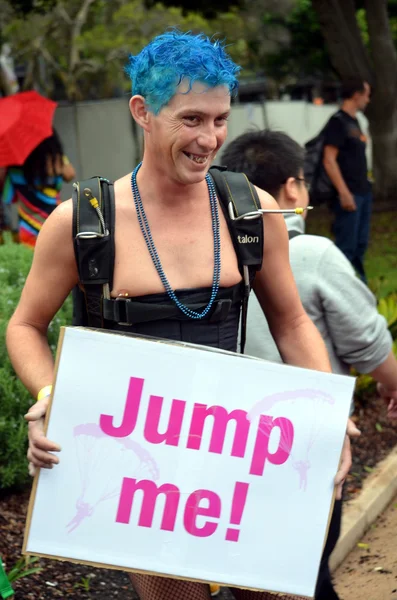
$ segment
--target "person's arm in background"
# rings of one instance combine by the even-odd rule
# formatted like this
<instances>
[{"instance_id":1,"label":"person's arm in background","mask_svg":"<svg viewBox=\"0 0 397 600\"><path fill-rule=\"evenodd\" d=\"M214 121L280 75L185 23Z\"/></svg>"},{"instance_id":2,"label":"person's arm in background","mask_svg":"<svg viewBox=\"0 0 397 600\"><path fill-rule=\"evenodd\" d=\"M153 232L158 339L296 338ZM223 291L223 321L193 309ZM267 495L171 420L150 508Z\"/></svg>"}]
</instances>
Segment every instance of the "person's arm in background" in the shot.
<instances>
[{"instance_id":1,"label":"person's arm in background","mask_svg":"<svg viewBox=\"0 0 397 600\"><path fill-rule=\"evenodd\" d=\"M348 188L341 172L337 159L339 151L345 140L346 136L346 132L345 127L342 122L337 116L330 119L325 131L325 138L323 156L323 166L332 183L338 192L340 204L345 211L356 211L356 206L354 197Z\"/></svg>"},{"instance_id":2,"label":"person's arm in background","mask_svg":"<svg viewBox=\"0 0 397 600\"><path fill-rule=\"evenodd\" d=\"M283 360L288 364L331 373L331 367L326 347L318 330L306 313L302 305L289 262L289 244L288 235L284 219L280 214L269 214L264 216L264 255L263 266L256 276L254 284L255 293L267 319L271 333L276 343ZM341 464L335 479L337 500L341 498L343 483L351 466L351 455L349 435L354 436L360 435L359 431L349 419L343 448ZM269 194L257 188L258 193L262 208L267 209L278 209L278 204Z\"/></svg>"},{"instance_id":3,"label":"person's arm in background","mask_svg":"<svg viewBox=\"0 0 397 600\"><path fill-rule=\"evenodd\" d=\"M66 155L63 156L63 161L62 176L65 182L69 182L74 180L76 177L76 172L73 166Z\"/></svg>"},{"instance_id":4,"label":"person's arm in background","mask_svg":"<svg viewBox=\"0 0 397 600\"><path fill-rule=\"evenodd\" d=\"M38 236L31 268L23 289L19 303L8 325L6 339L7 347L11 362L19 378L36 399L39 391L53 383L54 369L54 359L48 343L47 330L49 324L78 280L71 233L72 213L72 201L66 201L57 207L45 222ZM25 417L29 422L29 443L28 460L35 466L49 468L59 460L51 453L59 450L59 446L44 436L44 418L50 396L47 394L32 406Z\"/></svg>"},{"instance_id":5,"label":"person's arm in background","mask_svg":"<svg viewBox=\"0 0 397 600\"><path fill-rule=\"evenodd\" d=\"M396 359L392 351L383 365L379 366L382 370L382 380L375 371L371 375L378 381L377 390L379 394L388 404L388 417L392 420L397 420L397 386L395 383L390 386L390 381L394 374ZM387 384L382 382L387 378Z\"/></svg>"},{"instance_id":6,"label":"person's arm in background","mask_svg":"<svg viewBox=\"0 0 397 600\"><path fill-rule=\"evenodd\" d=\"M377 312L376 299L367 286L357 278L350 263L335 245L330 245L319 264L317 279L322 303L329 332L337 355L344 363L352 366L359 372L371 375L378 383L378 392L389 404L389 418L397 418L397 362L392 349L392 339L384 317Z\"/></svg>"}]
</instances>

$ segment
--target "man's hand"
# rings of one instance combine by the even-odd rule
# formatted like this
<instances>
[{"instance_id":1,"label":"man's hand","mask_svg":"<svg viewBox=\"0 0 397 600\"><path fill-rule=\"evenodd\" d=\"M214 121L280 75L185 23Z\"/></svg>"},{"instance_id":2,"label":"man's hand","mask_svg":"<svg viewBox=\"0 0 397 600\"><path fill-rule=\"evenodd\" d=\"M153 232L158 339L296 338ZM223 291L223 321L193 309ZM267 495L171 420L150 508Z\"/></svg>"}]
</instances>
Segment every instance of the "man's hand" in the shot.
<instances>
[{"instance_id":1,"label":"man's hand","mask_svg":"<svg viewBox=\"0 0 397 600\"><path fill-rule=\"evenodd\" d=\"M60 446L47 439L44 434L44 419L47 409L49 400L49 396L32 405L25 417L29 424L28 426L29 430L29 447L27 455L29 462L29 473L34 476L35 467L51 469L54 464L58 464L59 459L51 453L61 451Z\"/></svg>"},{"instance_id":2,"label":"man's hand","mask_svg":"<svg viewBox=\"0 0 397 600\"><path fill-rule=\"evenodd\" d=\"M335 478L336 494L336 499L339 500L342 498L342 493L343 485L350 469L352 464L351 448L350 441L350 437L357 437L361 435L360 431L351 419L349 418L347 426L346 434L342 451L340 466L339 470Z\"/></svg>"},{"instance_id":3,"label":"man's hand","mask_svg":"<svg viewBox=\"0 0 397 600\"><path fill-rule=\"evenodd\" d=\"M387 411L388 417L392 420L397 419L397 389L393 390L388 388L379 382L377 385L377 391L380 396L385 400L388 405Z\"/></svg>"},{"instance_id":4,"label":"man's hand","mask_svg":"<svg viewBox=\"0 0 397 600\"><path fill-rule=\"evenodd\" d=\"M353 212L357 210L357 207L354 198L354 197L348 190L344 192L340 194L339 193L340 204L343 210L350 212Z\"/></svg>"},{"instance_id":5,"label":"man's hand","mask_svg":"<svg viewBox=\"0 0 397 600\"><path fill-rule=\"evenodd\" d=\"M349 436L346 433L342 451L341 460L339 470L335 478L336 496L336 500L341 500L343 487L345 480L350 469L352 464L351 448Z\"/></svg>"},{"instance_id":6,"label":"man's hand","mask_svg":"<svg viewBox=\"0 0 397 600\"><path fill-rule=\"evenodd\" d=\"M393 420L397 420L397 400L393 399L389 402L389 403L387 411L388 417L389 419Z\"/></svg>"},{"instance_id":7,"label":"man's hand","mask_svg":"<svg viewBox=\"0 0 397 600\"><path fill-rule=\"evenodd\" d=\"M361 435L361 431L358 429L352 419L349 418L348 421L347 426L346 433L350 438L354 437L358 437Z\"/></svg>"}]
</instances>

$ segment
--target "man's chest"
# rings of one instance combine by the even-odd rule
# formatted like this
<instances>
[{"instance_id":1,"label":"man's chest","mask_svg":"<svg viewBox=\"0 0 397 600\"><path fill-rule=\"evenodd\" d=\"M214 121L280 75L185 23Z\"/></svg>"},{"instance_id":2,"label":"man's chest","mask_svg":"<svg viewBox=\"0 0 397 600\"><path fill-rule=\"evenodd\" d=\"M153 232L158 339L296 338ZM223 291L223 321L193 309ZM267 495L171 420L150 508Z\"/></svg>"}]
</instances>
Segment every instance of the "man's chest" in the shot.
<instances>
[{"instance_id":1,"label":"man's chest","mask_svg":"<svg viewBox=\"0 0 397 600\"><path fill-rule=\"evenodd\" d=\"M134 210L116 216L116 233L115 237L116 249L115 271L113 295L117 295L118 291L128 291L130 295L140 295L163 292L164 287L154 261L163 272L174 289L179 289L212 286L215 254L221 259L221 285L226 286L233 285L239 281L240 277L235 253L225 219L219 208L219 229L220 251L214 249L214 232L209 208L195 214L173 215L160 214L156 215L148 215L146 227L143 220L139 221Z\"/></svg>"},{"instance_id":2,"label":"man's chest","mask_svg":"<svg viewBox=\"0 0 397 600\"><path fill-rule=\"evenodd\" d=\"M346 132L345 145L346 150L357 151L365 152L367 142L367 138L361 129L358 122L348 121L350 122L345 123Z\"/></svg>"}]
</instances>

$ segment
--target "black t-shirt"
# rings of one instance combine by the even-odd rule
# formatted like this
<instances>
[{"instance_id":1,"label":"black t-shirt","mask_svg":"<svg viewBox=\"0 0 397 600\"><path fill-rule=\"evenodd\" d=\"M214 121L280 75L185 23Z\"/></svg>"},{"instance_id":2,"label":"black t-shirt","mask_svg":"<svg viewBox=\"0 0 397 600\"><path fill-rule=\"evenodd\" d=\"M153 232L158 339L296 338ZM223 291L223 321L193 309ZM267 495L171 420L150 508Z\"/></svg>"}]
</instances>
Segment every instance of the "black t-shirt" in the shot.
<instances>
[{"instance_id":1,"label":"black t-shirt","mask_svg":"<svg viewBox=\"0 0 397 600\"><path fill-rule=\"evenodd\" d=\"M332 116L327 125L325 131L325 140L324 144L333 146L339 149L337 160L340 170L345 182L351 193L359 195L367 193L370 189L367 174L366 146L367 140L360 127L358 120L352 117L343 110L339 110L336 114Z\"/></svg>"}]
</instances>

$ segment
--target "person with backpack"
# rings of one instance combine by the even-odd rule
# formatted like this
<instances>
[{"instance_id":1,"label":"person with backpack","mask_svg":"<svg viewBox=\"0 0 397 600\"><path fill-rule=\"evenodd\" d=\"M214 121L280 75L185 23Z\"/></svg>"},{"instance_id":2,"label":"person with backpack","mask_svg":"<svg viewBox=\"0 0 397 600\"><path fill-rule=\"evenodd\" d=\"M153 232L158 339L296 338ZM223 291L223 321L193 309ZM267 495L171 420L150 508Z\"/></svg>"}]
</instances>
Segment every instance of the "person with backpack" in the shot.
<instances>
[{"instance_id":1,"label":"person with backpack","mask_svg":"<svg viewBox=\"0 0 397 600\"><path fill-rule=\"evenodd\" d=\"M371 89L368 82L358 79L343 81L341 94L343 101L340 109L328 122L324 132L323 166L336 191L330 207L334 215L333 231L335 235L335 244L345 255L352 264L362 281L367 282L364 266L364 256L368 246L369 240L372 200L371 185L368 179L368 171L366 155L367 137L362 131L357 116L358 111L364 111L370 100Z\"/></svg>"},{"instance_id":2,"label":"person with backpack","mask_svg":"<svg viewBox=\"0 0 397 600\"><path fill-rule=\"evenodd\" d=\"M289 249L291 266L303 306L321 334L327 347L334 373L348 375L351 365L363 373L370 373L378 382L378 391L389 404L389 418L397 418L397 363L392 350L392 339L385 320L377 311L375 298L368 288L357 278L351 265L342 252L328 238L305 234L305 218L292 212L284 214L290 241ZM283 132L264 130L245 133L229 144L222 156L222 162L230 171L243 172L254 185L269 192L283 209L291 210L308 205L309 197L304 176L304 149ZM275 362L283 362L257 298L253 297L248 308L246 354ZM329 557L339 537L342 511L341 500L336 500L319 574L315 600L339 600L333 586L328 565Z\"/></svg>"},{"instance_id":3,"label":"person with backpack","mask_svg":"<svg viewBox=\"0 0 397 600\"><path fill-rule=\"evenodd\" d=\"M54 375L54 361L46 336L48 325L72 289L78 284L84 289L87 325L183 341L236 351L240 311L245 312L251 282L260 297L280 352L287 363L327 372L331 369L324 342L303 308L293 279L288 258L288 236L277 204L269 194L250 185L244 177L217 170L209 172L210 165L226 139L231 97L237 89L239 68L225 52L224 45L205 36L171 31L156 37L138 54L130 57L128 71L132 81L131 114L144 133L144 154L142 162L113 185L102 177L76 184L73 200L62 203L47 219L38 237L32 265L18 305L7 329L7 348L16 372L37 401L26 417L29 422L29 462L35 467L51 469L58 461L59 446L44 436L43 425ZM210 596L209 586L201 583L133 573L129 577L142 600L207 600ZM335 480L338 495L351 463L349 440L346 435L340 468ZM234 591L237 600L274 598L272 594L239 589ZM256 210L260 207L274 212L252 221L236 218ZM225 193L232 189L233 199Z\"/></svg>"}]
</instances>

